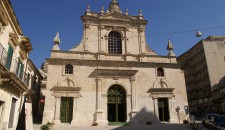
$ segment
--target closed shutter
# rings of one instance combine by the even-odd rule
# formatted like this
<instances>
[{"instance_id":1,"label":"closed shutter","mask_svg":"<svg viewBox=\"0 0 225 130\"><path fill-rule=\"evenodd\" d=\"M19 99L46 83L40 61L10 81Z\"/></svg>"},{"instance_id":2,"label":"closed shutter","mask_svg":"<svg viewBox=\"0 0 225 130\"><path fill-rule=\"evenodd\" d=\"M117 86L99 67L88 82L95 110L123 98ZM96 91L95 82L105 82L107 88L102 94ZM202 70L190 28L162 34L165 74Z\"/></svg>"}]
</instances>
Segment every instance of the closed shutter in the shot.
<instances>
[{"instance_id":1,"label":"closed shutter","mask_svg":"<svg viewBox=\"0 0 225 130\"><path fill-rule=\"evenodd\" d=\"M13 49L11 45L9 45L7 57L6 63L6 67L9 71L10 70L12 59L13 53Z\"/></svg>"},{"instance_id":2,"label":"closed shutter","mask_svg":"<svg viewBox=\"0 0 225 130\"><path fill-rule=\"evenodd\" d=\"M19 58L18 61L16 70L16 74L21 80L23 77L23 75L24 65Z\"/></svg>"},{"instance_id":3,"label":"closed shutter","mask_svg":"<svg viewBox=\"0 0 225 130\"><path fill-rule=\"evenodd\" d=\"M23 77L24 65L20 60L20 73L19 78L22 79Z\"/></svg>"}]
</instances>

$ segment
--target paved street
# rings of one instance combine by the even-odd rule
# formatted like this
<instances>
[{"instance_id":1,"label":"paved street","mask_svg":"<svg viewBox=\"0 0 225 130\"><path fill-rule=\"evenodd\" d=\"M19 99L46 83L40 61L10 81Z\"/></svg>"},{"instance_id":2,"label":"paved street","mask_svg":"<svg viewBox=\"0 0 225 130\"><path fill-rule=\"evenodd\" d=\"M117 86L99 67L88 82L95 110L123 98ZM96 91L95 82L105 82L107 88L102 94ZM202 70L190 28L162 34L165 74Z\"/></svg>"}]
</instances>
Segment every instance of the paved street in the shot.
<instances>
[{"instance_id":1,"label":"paved street","mask_svg":"<svg viewBox=\"0 0 225 130\"><path fill-rule=\"evenodd\" d=\"M80 127L75 127L70 125L66 125L54 126L53 130L191 130L191 128L186 124L154 124L149 126L147 125L138 125L122 126L101 126L103 127L97 126ZM40 126L42 125L38 125L34 124L34 130L40 130ZM202 130L203 126L201 125L199 125L198 130Z\"/></svg>"}]
</instances>

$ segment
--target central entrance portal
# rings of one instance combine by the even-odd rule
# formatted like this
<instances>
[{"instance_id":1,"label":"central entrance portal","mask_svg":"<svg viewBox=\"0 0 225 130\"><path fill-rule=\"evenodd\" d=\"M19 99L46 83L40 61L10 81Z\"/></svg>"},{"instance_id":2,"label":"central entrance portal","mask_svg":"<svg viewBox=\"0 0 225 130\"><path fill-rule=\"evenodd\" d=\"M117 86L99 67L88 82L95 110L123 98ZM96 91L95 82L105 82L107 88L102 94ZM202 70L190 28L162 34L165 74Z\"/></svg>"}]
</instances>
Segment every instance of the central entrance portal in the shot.
<instances>
[{"instance_id":1,"label":"central entrance portal","mask_svg":"<svg viewBox=\"0 0 225 130\"><path fill-rule=\"evenodd\" d=\"M71 123L72 119L73 111L73 97L61 97L61 102L60 113L60 117L61 123Z\"/></svg>"},{"instance_id":2,"label":"central entrance portal","mask_svg":"<svg viewBox=\"0 0 225 130\"><path fill-rule=\"evenodd\" d=\"M108 95L107 93L108 101L108 121L111 122L125 122L126 120L126 92L124 88L122 86L118 85L115 85L111 86L108 90Z\"/></svg>"},{"instance_id":3,"label":"central entrance portal","mask_svg":"<svg viewBox=\"0 0 225 130\"><path fill-rule=\"evenodd\" d=\"M168 102L168 98L158 98L158 105L159 117L160 121L169 121L169 113Z\"/></svg>"}]
</instances>

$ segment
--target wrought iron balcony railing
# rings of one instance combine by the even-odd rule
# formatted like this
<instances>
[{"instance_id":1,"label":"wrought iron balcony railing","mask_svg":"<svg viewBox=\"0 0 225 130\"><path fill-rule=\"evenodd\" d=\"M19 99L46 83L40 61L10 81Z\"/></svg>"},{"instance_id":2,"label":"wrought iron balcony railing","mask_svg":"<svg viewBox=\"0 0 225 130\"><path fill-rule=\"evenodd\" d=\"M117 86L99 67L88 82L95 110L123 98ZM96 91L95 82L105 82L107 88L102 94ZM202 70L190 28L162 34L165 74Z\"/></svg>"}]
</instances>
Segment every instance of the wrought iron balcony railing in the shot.
<instances>
[{"instance_id":1,"label":"wrought iron balcony railing","mask_svg":"<svg viewBox=\"0 0 225 130\"><path fill-rule=\"evenodd\" d=\"M7 66L7 61L8 53L2 45L1 43L0 46L0 62L7 70L7 72L10 72L15 74L26 86L27 88L29 83L28 78L29 77L25 74L24 67L21 67L21 65L18 61L18 59L14 59L14 61L12 58L11 62L8 62L12 64L8 65Z\"/></svg>"},{"instance_id":2,"label":"wrought iron balcony railing","mask_svg":"<svg viewBox=\"0 0 225 130\"><path fill-rule=\"evenodd\" d=\"M0 44L0 61L3 66L6 66L7 56L7 52L4 47Z\"/></svg>"}]
</instances>

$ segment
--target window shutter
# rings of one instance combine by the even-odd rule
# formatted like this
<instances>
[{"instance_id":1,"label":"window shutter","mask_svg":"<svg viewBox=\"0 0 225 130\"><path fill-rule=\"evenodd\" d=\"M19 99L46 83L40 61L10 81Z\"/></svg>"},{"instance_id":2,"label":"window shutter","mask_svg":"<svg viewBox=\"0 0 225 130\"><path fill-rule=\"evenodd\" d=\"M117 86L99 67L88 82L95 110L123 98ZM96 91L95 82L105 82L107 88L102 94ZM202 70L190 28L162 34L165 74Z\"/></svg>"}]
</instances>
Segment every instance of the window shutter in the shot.
<instances>
[{"instance_id":1,"label":"window shutter","mask_svg":"<svg viewBox=\"0 0 225 130\"><path fill-rule=\"evenodd\" d=\"M11 45L9 45L7 57L6 63L6 67L9 71L10 70L12 59L13 53L13 49Z\"/></svg>"},{"instance_id":2,"label":"window shutter","mask_svg":"<svg viewBox=\"0 0 225 130\"><path fill-rule=\"evenodd\" d=\"M24 68L24 64L20 61L21 66L20 67L20 73L19 78L22 79L23 79L23 74Z\"/></svg>"}]
</instances>

